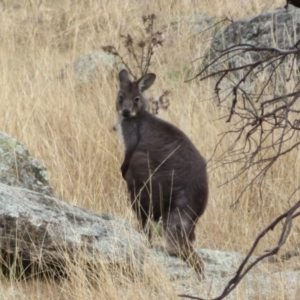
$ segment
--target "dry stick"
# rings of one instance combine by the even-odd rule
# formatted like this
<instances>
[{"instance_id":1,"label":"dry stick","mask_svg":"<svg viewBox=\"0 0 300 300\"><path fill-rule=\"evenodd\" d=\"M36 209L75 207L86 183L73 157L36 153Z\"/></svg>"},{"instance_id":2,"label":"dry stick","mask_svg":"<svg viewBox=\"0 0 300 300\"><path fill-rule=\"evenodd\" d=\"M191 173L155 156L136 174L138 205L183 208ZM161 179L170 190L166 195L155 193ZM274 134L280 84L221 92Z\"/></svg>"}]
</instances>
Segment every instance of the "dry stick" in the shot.
<instances>
[{"instance_id":1,"label":"dry stick","mask_svg":"<svg viewBox=\"0 0 300 300\"><path fill-rule=\"evenodd\" d=\"M278 158L290 152L297 147L300 146L300 142L297 142L289 148L287 150L283 151L279 154L277 153L276 155L269 158L262 160L261 158L259 161L251 163L251 164L247 166L242 168L238 173L238 174L228 180L219 186L222 186L232 181L240 176L253 166L253 165L262 163L269 162L246 186L239 195L235 201L230 207L233 208L239 203L239 201L248 188L262 176L264 177L270 168L275 162ZM259 152L261 151L257 151L257 153Z\"/></svg>"},{"instance_id":2,"label":"dry stick","mask_svg":"<svg viewBox=\"0 0 300 300\"><path fill-rule=\"evenodd\" d=\"M261 90L256 100L257 103L261 98L268 85L272 82L273 75L276 73L278 67L282 64L285 57L286 56L282 57L279 63L274 67L273 65L275 61L275 60L271 62L271 64L273 68L270 74L268 79L265 83L261 89ZM268 63L267 65L262 68L262 69L255 73L256 76L258 72L261 72L267 67Z\"/></svg>"},{"instance_id":3,"label":"dry stick","mask_svg":"<svg viewBox=\"0 0 300 300\"><path fill-rule=\"evenodd\" d=\"M235 150L235 155L239 154L244 155L245 163L237 175L233 177L230 181L242 174L253 165L263 163L268 163L259 174L247 185L246 189L258 179L261 175L265 175L272 165L280 156L284 155L299 146L300 142L296 141L292 146L283 151L283 143L289 139L288 134L292 128L290 124L288 113L291 112L291 107L297 102L299 95L299 91L285 95L262 102L260 116L254 105L249 109L245 104L243 108L239 107L233 101L231 113L235 113L240 120L234 124L239 126L235 131L227 131L223 137L227 134L235 132L238 136L236 141L240 139L243 132L246 133L246 140L243 148ZM225 78L227 74L241 70L249 70L238 83L234 83L230 94L236 99L234 95L240 83L245 81L251 73L255 74L254 70L258 65L263 67L259 72L269 66L273 67L273 71L270 76L271 78L278 71L278 67L283 63L285 58L289 55L295 55L300 53L298 46L300 43L299 39L294 46L288 49L282 49L270 47L258 47L247 44L243 44L235 45L219 52L219 56L203 68L195 77L190 80L200 77L201 80L218 75L220 78L215 85L215 91L219 96L219 85ZM229 282L221 295L213 300L224 299L238 284L247 273L260 261L269 256L276 254L280 248L285 242L292 226L292 220L300 215L300 213L294 213L300 206L300 200L290 210L280 216L272 223L262 231L255 241L250 251L243 262L240 266L236 274ZM285 219L280 238L276 247L259 257L244 270L245 266L254 250L262 237L269 231L273 229L282 219ZM206 76L204 72L220 63L220 61L228 56L232 59L237 55L248 52L269 52L269 55L264 55L264 57L258 61L238 67L230 67L215 71ZM271 131L263 138L256 144L256 149L250 157L250 161L248 159L246 145L252 145L255 140L252 136L256 132L262 127L263 121L272 126ZM275 155L266 159L258 158L257 162L255 159L259 154L263 156L270 147L278 147ZM268 144L267 138L279 129L285 128L277 141L272 141L271 145ZM281 101L285 104L280 103L277 107L267 110L269 105L273 105ZM188 295L180 295L183 297L200 300L204 298L193 297ZM236 145L233 145L226 150L233 151ZM270 77L266 83L264 89L271 82ZM252 104L249 97L246 103ZM240 123L242 120L246 120L247 124ZM290 97L294 97L288 103L287 101ZM241 159L234 159L238 163ZM252 130L247 128L252 125ZM258 98L260 99L262 92ZM296 127L296 131L300 129Z\"/></svg>"},{"instance_id":4,"label":"dry stick","mask_svg":"<svg viewBox=\"0 0 300 300\"><path fill-rule=\"evenodd\" d=\"M246 145L247 140L250 147L252 142L256 142L254 139L251 143L251 136L252 135L259 130L258 129L262 127L262 123L265 122L273 126L272 131L279 129L283 126L282 122L287 118L285 111L291 111L291 106L293 106L298 99L299 95L299 91L292 93L278 97L265 101L261 104L262 112L260 116L253 104L251 109L238 107L239 110L242 109L244 113L240 111L236 110L231 109L230 116L231 116L233 112L242 120L248 120L247 124L241 127L238 126L237 130L235 131L238 135L237 139L235 140L235 144L230 147L232 149L234 148L236 143L240 138L242 133L246 131L246 139L244 147L236 150L236 154L240 154L244 153ZM267 143L267 139L265 138L258 142L257 150L253 152L251 161L248 167L241 169L238 176L235 176L235 178L242 174L247 169L252 166L255 157L261 153L269 147L279 146L274 144L264 147L262 147L264 143ZM270 105L279 101L283 101L288 98L294 96L289 102L277 107L271 111L264 112L265 105ZM289 120L287 120L287 124L291 128L283 134L285 135L292 129L299 131L300 129L290 124ZM274 163L278 157L283 155L284 153L277 154L269 159ZM223 78L224 73L232 70L227 68L216 85L217 86ZM271 123L267 120L271 118L275 118L276 124ZM246 128L250 126L254 126L249 132ZM258 162L254 162L255 163L263 163L263 160L259 159ZM249 98L246 103L252 104ZM285 143L287 141L282 139L281 144ZM245 190L254 182L253 180L250 185L247 186ZM293 145L298 146L298 142ZM268 165L268 170L272 163ZM234 87L231 91L235 91ZM265 135L266 138L269 135ZM239 162L236 159L235 162ZM235 103L233 102L235 108ZM290 147L288 153L291 149ZM285 118L282 116L285 115ZM228 151L231 149L227 149Z\"/></svg>"},{"instance_id":5,"label":"dry stick","mask_svg":"<svg viewBox=\"0 0 300 300\"><path fill-rule=\"evenodd\" d=\"M295 213L300 207L300 199L292 208L278 217L261 232L257 237L252 246L250 250L243 261L240 265L235 275L227 284L221 295L210 300L222 300L234 290L243 278L254 266L267 257L271 256L277 253L281 247L286 241L290 233L292 226L292 220L300 215L300 212ZM266 250L266 254L260 256L253 262L244 270L244 268L257 246L259 242L269 231L274 229L283 219L285 219L279 240L276 246L272 249ZM203 298L201 298L183 294L178 297L200 300L206 300Z\"/></svg>"}]
</instances>

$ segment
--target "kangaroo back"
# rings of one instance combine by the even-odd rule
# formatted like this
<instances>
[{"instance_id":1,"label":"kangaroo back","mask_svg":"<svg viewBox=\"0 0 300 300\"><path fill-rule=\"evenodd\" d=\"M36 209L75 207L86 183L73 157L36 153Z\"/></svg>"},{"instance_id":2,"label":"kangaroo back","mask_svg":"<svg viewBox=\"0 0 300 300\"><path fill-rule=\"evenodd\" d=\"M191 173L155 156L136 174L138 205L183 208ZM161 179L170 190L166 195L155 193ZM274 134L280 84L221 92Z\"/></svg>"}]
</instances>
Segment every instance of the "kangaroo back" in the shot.
<instances>
[{"instance_id":1,"label":"kangaroo back","mask_svg":"<svg viewBox=\"0 0 300 300\"><path fill-rule=\"evenodd\" d=\"M122 70L119 75L120 87L116 102L116 108L118 115L118 125L125 147L125 157L121 167L122 175L127 184L133 208L145 230L148 218L158 221L162 217L164 233L169 251L178 255L194 267L199 276L203 277L203 262L194 250L191 243L195 238L194 230L196 222L205 210L208 196L208 186L206 168L206 162L189 138L177 127L150 114L147 110L147 100L142 93L152 85L155 79L155 74L147 74L135 83L131 81L126 70Z\"/></svg>"}]
</instances>

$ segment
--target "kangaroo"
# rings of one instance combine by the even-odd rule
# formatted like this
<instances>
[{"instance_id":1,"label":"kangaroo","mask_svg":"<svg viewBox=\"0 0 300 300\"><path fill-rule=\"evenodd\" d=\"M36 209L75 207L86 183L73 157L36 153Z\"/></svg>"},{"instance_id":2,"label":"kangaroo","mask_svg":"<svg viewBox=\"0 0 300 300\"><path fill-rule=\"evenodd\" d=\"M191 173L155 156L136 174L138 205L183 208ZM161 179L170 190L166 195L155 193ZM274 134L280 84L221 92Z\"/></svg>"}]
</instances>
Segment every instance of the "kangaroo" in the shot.
<instances>
[{"instance_id":1,"label":"kangaroo","mask_svg":"<svg viewBox=\"0 0 300 300\"><path fill-rule=\"evenodd\" d=\"M204 265L202 260L193 248L192 243L195 239L195 224L206 208L208 196L208 182L206 168L206 162L189 138L179 129L173 125L147 112L147 100L143 94L155 81L156 75L152 73L147 74L134 83L130 80L128 72L124 69L119 74L120 88L116 99L117 121L117 128L123 139L125 147L125 157L121 167L122 175L127 184L132 206L144 230L146 230L146 225L149 217L157 223L161 218L167 251L180 257L194 268L200 279L204 278ZM148 237L151 239L151 232Z\"/></svg>"}]
</instances>

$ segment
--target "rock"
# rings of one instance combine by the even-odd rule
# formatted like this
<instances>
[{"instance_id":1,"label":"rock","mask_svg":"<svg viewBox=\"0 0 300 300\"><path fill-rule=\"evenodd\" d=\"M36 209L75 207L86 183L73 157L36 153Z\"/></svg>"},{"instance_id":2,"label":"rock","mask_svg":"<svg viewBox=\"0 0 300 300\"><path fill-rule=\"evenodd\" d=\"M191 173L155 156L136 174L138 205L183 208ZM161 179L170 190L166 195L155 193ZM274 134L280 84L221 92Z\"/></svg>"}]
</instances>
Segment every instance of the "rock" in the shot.
<instances>
[{"instance_id":1,"label":"rock","mask_svg":"<svg viewBox=\"0 0 300 300\"><path fill-rule=\"evenodd\" d=\"M205 280L200 283L195 272L187 264L177 257L170 256L160 248L156 247L152 253L150 260L152 259L154 263L160 265L166 274L173 283L174 288L178 294L187 294L196 297L212 298L212 295L218 296L224 288L226 284L234 273L239 264L242 260L243 256L237 253L231 252L225 252L214 250L198 250L199 255L202 257L205 265ZM211 291L209 295L205 294L207 290Z\"/></svg>"},{"instance_id":2,"label":"rock","mask_svg":"<svg viewBox=\"0 0 300 300\"><path fill-rule=\"evenodd\" d=\"M219 280L224 277L232 275L243 260L244 256L238 253L234 252L219 251L217 250L202 249L197 251L203 260L205 264L205 277L210 280ZM153 253L153 258L156 263L163 266L172 281L181 280L188 280L193 279L198 282L198 278L195 272L183 261L174 256L170 256L164 251L160 247L155 247ZM250 259L253 261L254 257Z\"/></svg>"},{"instance_id":3,"label":"rock","mask_svg":"<svg viewBox=\"0 0 300 300\"><path fill-rule=\"evenodd\" d=\"M61 269L70 261L84 258L85 263L89 266L105 263L120 266L133 266L143 261L145 246L145 238L127 223L108 214L98 214L79 207L73 206L48 196L25 189L13 187L0 183L0 252L4 261L9 265L17 250L19 258L25 266L35 262L39 264L39 268L44 270Z\"/></svg>"},{"instance_id":4,"label":"rock","mask_svg":"<svg viewBox=\"0 0 300 300\"><path fill-rule=\"evenodd\" d=\"M247 18L235 21L225 28L217 33L214 38L209 53L205 56L202 67L204 67L218 56L218 50L222 50L240 43L249 44L256 46L262 46L284 48L290 47L300 38L300 34L298 29L300 25L300 10L290 5L287 10L283 7ZM247 62L257 61L263 53L253 52L242 53L241 50L238 55L232 58L224 56L222 60L218 61L215 67L217 69L221 67L224 68L224 64L228 67L235 67L247 64ZM298 55L298 62L300 58Z\"/></svg>"},{"instance_id":5,"label":"rock","mask_svg":"<svg viewBox=\"0 0 300 300\"><path fill-rule=\"evenodd\" d=\"M0 182L4 183L11 186L21 187L48 195L54 195L54 191L50 184L46 167L37 160L31 156L27 149L16 140L7 134L0 132Z\"/></svg>"},{"instance_id":6,"label":"rock","mask_svg":"<svg viewBox=\"0 0 300 300\"><path fill-rule=\"evenodd\" d=\"M107 53L103 51L96 51L89 54L83 56L77 59L72 65L65 68L61 72L61 77L64 78L69 72L69 75L74 76L75 82L80 85L81 84L92 82L96 80L100 74L100 72L104 71L106 75L107 74L111 73L114 69L116 65L116 59L114 55Z\"/></svg>"},{"instance_id":7,"label":"rock","mask_svg":"<svg viewBox=\"0 0 300 300\"><path fill-rule=\"evenodd\" d=\"M97 270L106 266L120 267L130 270L134 269L139 272L143 272L145 263L153 277L154 266L158 268L170 278L176 293L206 298L219 296L229 281L234 275L244 256L238 253L204 249L198 251L205 263L205 280L200 282L194 270L178 257L169 256L161 247L148 248L145 236L132 228L128 222L108 214L98 214L79 207L69 205L54 198L26 189L10 186L0 183L0 263L3 271L8 273L8 266L13 268L17 252L19 261L25 269L31 266L38 266L38 270L44 272L51 272L66 274L69 262L84 264L89 268L98 266ZM246 295L248 299L268 299L275 298L278 292L278 286L285 286L284 292L288 299L296 299L298 284L300 277L300 271L264 273L266 268L262 265L254 268L245 277L240 284L238 289L234 290L226 299L238 299L241 292ZM256 258L252 256L251 261Z\"/></svg>"},{"instance_id":8,"label":"rock","mask_svg":"<svg viewBox=\"0 0 300 300\"><path fill-rule=\"evenodd\" d=\"M174 288L178 294L187 294L191 296L209 299L220 295L228 283L235 274L239 266L245 257L237 252L230 252L206 249L198 250L199 255L201 256L205 264L205 280L200 283L195 273L188 265L178 258L170 256L160 248L156 247L151 253L149 258L154 264L158 264L170 279L173 283ZM267 299L276 298L278 294L278 287L284 286L288 294L288 299L296 299L298 284L300 277L300 271L278 272L270 273L266 274L264 265L260 264L252 269L244 278L239 285L238 289L236 289L225 299L240 299L239 293L247 294L247 299ZM256 257L250 257L250 263L253 262Z\"/></svg>"}]
</instances>

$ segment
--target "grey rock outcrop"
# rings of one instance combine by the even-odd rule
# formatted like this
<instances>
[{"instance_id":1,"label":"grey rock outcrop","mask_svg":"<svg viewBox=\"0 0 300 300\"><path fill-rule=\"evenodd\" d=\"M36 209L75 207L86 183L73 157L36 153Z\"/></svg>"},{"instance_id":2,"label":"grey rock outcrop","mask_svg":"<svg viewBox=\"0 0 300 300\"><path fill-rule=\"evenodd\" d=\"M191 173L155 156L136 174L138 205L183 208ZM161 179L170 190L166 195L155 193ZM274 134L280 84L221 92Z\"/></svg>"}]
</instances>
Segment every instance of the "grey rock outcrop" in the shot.
<instances>
[{"instance_id":1,"label":"grey rock outcrop","mask_svg":"<svg viewBox=\"0 0 300 300\"><path fill-rule=\"evenodd\" d=\"M195 272L183 261L179 258L170 256L160 247L148 248L145 236L134 229L128 222L115 217L109 214L98 214L79 207L69 205L54 198L25 189L10 186L0 183L0 251L2 268L13 263L17 251L19 260L25 268L31 265L37 265L44 272L62 272L68 269L68 263L76 262L85 263L88 268L95 266L113 266L125 268L130 270L133 268L139 272L143 272L145 264L151 267L152 273L154 265L170 278L176 293L208 298L219 295L230 280L234 275L244 256L238 253L213 250L198 250L205 263L205 280L200 283ZM288 292L289 299L296 299L297 285L300 279L300 270L264 274L258 266L249 273L242 281L243 290L250 299L257 299L257 296L270 299L278 292L278 285L283 284ZM226 299L237 299L239 291L235 290Z\"/></svg>"},{"instance_id":2,"label":"grey rock outcrop","mask_svg":"<svg viewBox=\"0 0 300 300\"><path fill-rule=\"evenodd\" d=\"M218 54L218 50L223 50L237 44L249 44L255 46L286 48L293 46L300 37L300 10L289 4L287 11L283 6L275 10L259 14L248 18L237 20L218 32L215 36L211 45L211 48L208 54L204 59L203 66L215 59ZM249 62L257 61L260 55L264 55L264 53L259 53L254 51L245 53L241 50L238 55L232 58L224 57L223 60L218 61L219 67L223 63L230 67L235 67L246 64Z\"/></svg>"},{"instance_id":3,"label":"grey rock outcrop","mask_svg":"<svg viewBox=\"0 0 300 300\"><path fill-rule=\"evenodd\" d=\"M178 294L187 294L191 296L209 299L220 295L225 287L235 274L239 266L245 257L237 252L232 252L204 249L198 251L205 264L205 280L200 283L195 273L188 265L178 258L170 256L158 248L152 251L151 258L154 263L162 267L165 272L173 283L174 288ZM264 273L265 269L264 265L258 265L246 275L240 284L242 286L243 294L247 295L247 299L255 299L259 298L266 299L277 299L278 287L282 285L285 287L285 292L287 294L287 299L297 299L298 285L300 278L300 271L298 270L287 272ZM237 288L225 298L228 299L239 299L239 293ZM252 257L249 262L253 262L256 257Z\"/></svg>"},{"instance_id":4,"label":"grey rock outcrop","mask_svg":"<svg viewBox=\"0 0 300 300\"><path fill-rule=\"evenodd\" d=\"M125 222L108 214L100 215L82 208L70 205L51 197L25 189L8 186L0 183L0 252L3 257L12 257L17 251L19 259L25 264L37 262L43 269L55 267L63 268L67 262L67 256L70 261L83 258L87 265L91 266L103 263L131 266L142 261L145 250L144 241L144 236L140 234Z\"/></svg>"},{"instance_id":5,"label":"grey rock outcrop","mask_svg":"<svg viewBox=\"0 0 300 300\"><path fill-rule=\"evenodd\" d=\"M96 51L89 54L83 56L77 59L73 64L68 66L61 71L62 78L66 77L67 75L72 76L77 84L83 84L95 81L99 76L101 71L106 73L104 74L109 74L113 71L116 66L116 59L114 55L107 53L103 51Z\"/></svg>"},{"instance_id":6,"label":"grey rock outcrop","mask_svg":"<svg viewBox=\"0 0 300 300\"><path fill-rule=\"evenodd\" d=\"M21 187L48 195L54 195L54 191L50 184L46 167L39 162L39 161L32 157L26 147L25 147L13 138L5 133L0 132L0 182L7 184L7 185Z\"/></svg>"}]
</instances>

